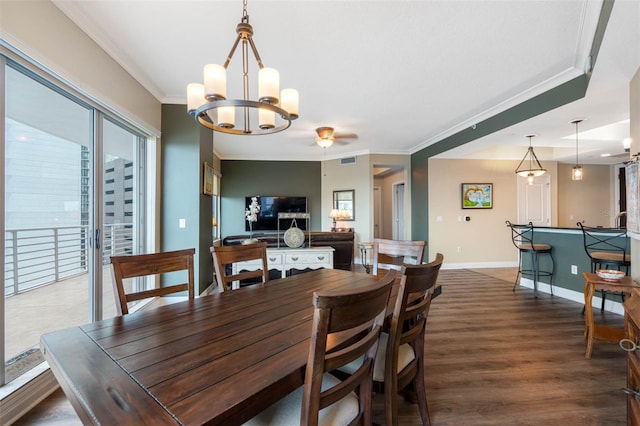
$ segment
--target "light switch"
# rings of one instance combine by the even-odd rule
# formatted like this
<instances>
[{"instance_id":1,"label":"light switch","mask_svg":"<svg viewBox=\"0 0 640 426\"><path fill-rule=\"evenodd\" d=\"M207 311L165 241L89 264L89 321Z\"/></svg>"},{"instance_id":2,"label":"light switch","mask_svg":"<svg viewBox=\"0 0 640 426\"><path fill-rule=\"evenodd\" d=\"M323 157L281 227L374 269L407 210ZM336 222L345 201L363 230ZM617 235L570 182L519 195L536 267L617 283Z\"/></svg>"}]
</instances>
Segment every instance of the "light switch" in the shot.
<instances>
[{"instance_id":1,"label":"light switch","mask_svg":"<svg viewBox=\"0 0 640 426\"><path fill-rule=\"evenodd\" d=\"M186 219L182 218L180 219L179 220L179 228L186 228Z\"/></svg>"}]
</instances>

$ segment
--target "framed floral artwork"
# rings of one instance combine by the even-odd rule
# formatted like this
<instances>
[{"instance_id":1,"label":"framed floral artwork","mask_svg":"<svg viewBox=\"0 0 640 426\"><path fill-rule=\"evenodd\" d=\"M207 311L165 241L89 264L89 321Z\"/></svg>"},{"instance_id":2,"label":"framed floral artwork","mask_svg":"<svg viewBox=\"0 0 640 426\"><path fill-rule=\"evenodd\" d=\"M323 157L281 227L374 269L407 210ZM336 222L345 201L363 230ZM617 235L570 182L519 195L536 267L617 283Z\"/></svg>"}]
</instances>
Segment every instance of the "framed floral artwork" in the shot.
<instances>
[{"instance_id":1,"label":"framed floral artwork","mask_svg":"<svg viewBox=\"0 0 640 426\"><path fill-rule=\"evenodd\" d=\"M489 209L493 208L493 183L461 183L461 193L462 209Z\"/></svg>"}]
</instances>

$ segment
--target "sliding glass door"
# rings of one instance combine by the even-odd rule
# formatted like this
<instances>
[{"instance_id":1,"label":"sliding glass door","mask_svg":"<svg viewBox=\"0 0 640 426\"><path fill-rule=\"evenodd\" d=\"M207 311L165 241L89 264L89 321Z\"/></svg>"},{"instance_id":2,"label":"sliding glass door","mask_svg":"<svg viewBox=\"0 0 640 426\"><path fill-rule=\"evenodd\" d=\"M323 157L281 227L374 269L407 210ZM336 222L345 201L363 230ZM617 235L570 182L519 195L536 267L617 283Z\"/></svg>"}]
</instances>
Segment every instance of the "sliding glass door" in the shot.
<instances>
[{"instance_id":1,"label":"sliding glass door","mask_svg":"<svg viewBox=\"0 0 640 426\"><path fill-rule=\"evenodd\" d=\"M8 61L2 64L4 73L4 147L4 174L1 194L4 198L4 316L2 324L5 337L0 343L5 369L0 385L10 381L43 360L39 347L39 338L43 333L114 316L116 312L109 267L109 257L113 254L127 254L144 252L145 137L119 121L109 117L89 102L51 83L37 74L17 64Z\"/></svg>"}]
</instances>

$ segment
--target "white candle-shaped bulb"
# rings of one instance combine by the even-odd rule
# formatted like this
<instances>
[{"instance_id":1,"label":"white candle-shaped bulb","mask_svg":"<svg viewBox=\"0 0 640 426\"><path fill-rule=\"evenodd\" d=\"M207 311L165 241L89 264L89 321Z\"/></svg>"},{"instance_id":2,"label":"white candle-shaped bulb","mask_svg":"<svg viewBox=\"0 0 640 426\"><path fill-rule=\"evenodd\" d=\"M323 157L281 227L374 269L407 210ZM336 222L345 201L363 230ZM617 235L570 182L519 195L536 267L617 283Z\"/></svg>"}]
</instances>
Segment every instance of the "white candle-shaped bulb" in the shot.
<instances>
[{"instance_id":1,"label":"white candle-shaped bulb","mask_svg":"<svg viewBox=\"0 0 640 426\"><path fill-rule=\"evenodd\" d=\"M282 90L281 95L281 108L288 112L291 118L294 119L298 118L299 110L299 95L297 90L289 88Z\"/></svg>"},{"instance_id":2,"label":"white candle-shaped bulb","mask_svg":"<svg viewBox=\"0 0 640 426\"><path fill-rule=\"evenodd\" d=\"M187 108L188 112L194 111L206 102L204 95L205 88L203 84L195 83L190 83L187 87Z\"/></svg>"},{"instance_id":3,"label":"white candle-shaped bulb","mask_svg":"<svg viewBox=\"0 0 640 426\"><path fill-rule=\"evenodd\" d=\"M260 108L258 113L259 117L259 125L260 129L266 130L267 129L271 129L275 127L275 113L271 110Z\"/></svg>"},{"instance_id":4,"label":"white candle-shaped bulb","mask_svg":"<svg viewBox=\"0 0 640 426\"><path fill-rule=\"evenodd\" d=\"M204 67L204 78L205 98L210 101L217 100L226 99L226 70L223 66L216 64L209 64Z\"/></svg>"},{"instance_id":5,"label":"white candle-shaped bulb","mask_svg":"<svg viewBox=\"0 0 640 426\"><path fill-rule=\"evenodd\" d=\"M263 68L259 70L259 85L258 89L259 101L273 104L277 104L279 101L278 97L279 95L279 72L272 68Z\"/></svg>"},{"instance_id":6,"label":"white candle-shaped bulb","mask_svg":"<svg viewBox=\"0 0 640 426\"><path fill-rule=\"evenodd\" d=\"M231 106L221 107L217 108L218 120L218 126L225 128L235 128L235 108Z\"/></svg>"}]
</instances>

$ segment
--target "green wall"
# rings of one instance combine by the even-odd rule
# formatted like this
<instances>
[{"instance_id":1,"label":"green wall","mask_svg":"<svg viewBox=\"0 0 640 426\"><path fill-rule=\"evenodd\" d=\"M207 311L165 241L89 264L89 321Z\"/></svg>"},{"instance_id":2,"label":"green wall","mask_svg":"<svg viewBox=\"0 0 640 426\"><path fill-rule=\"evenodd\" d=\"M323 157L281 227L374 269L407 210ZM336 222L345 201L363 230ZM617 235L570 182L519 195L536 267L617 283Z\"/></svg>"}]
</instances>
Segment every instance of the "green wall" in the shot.
<instances>
[{"instance_id":1,"label":"green wall","mask_svg":"<svg viewBox=\"0 0 640 426\"><path fill-rule=\"evenodd\" d=\"M168 251L196 247L194 276L197 286L196 290L198 294L211 284L213 275L213 266L209 248L212 243L211 235L212 197L202 193L203 171L203 162L213 163L212 139L213 132L199 125L187 114L185 105L164 105L162 107L162 129L161 152L162 187L160 216L161 226L161 251ZM180 219L185 219L186 227L181 229L178 225Z\"/></svg>"},{"instance_id":2,"label":"green wall","mask_svg":"<svg viewBox=\"0 0 640 426\"><path fill-rule=\"evenodd\" d=\"M221 189L221 236L240 235L248 234L245 230L244 213L246 208L245 197L250 196L307 196L307 208L311 214L311 231L321 231L321 162L269 161L250 161L222 160L221 165L222 180ZM280 225L289 228L286 223Z\"/></svg>"}]
</instances>

